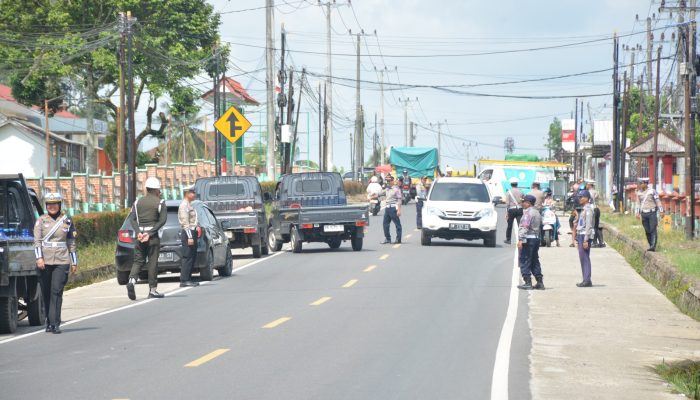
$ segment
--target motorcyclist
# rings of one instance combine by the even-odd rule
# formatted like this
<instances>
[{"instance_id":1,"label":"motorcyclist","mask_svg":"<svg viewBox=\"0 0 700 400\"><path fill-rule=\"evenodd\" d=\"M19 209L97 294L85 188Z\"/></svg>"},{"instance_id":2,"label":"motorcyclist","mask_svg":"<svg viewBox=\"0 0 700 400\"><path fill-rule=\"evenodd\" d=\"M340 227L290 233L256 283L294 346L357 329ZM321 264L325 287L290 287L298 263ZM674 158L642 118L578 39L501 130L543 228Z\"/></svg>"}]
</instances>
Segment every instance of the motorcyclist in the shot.
<instances>
[{"instance_id":1,"label":"motorcyclist","mask_svg":"<svg viewBox=\"0 0 700 400\"><path fill-rule=\"evenodd\" d=\"M378 182L378 178L374 175L370 180L370 182L366 190L367 194L367 198L368 200L372 200L374 198L378 198L380 193L382 192L382 188L380 184Z\"/></svg>"},{"instance_id":2,"label":"motorcyclist","mask_svg":"<svg viewBox=\"0 0 700 400\"><path fill-rule=\"evenodd\" d=\"M553 197L552 189L547 187L544 191L545 197L543 204L543 216L547 209L551 210L555 214L556 221L553 227L553 237L556 243L556 247L560 247L559 236L559 232L558 232L560 225L559 219L555 211L556 202Z\"/></svg>"}]
</instances>

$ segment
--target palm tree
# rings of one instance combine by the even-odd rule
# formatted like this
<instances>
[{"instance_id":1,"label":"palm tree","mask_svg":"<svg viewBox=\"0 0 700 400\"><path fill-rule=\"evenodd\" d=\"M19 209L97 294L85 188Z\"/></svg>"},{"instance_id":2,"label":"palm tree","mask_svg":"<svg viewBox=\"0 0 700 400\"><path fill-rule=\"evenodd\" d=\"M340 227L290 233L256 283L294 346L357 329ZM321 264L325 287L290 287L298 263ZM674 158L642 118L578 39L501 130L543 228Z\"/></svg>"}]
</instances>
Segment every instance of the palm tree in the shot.
<instances>
[{"instance_id":1,"label":"palm tree","mask_svg":"<svg viewBox=\"0 0 700 400\"><path fill-rule=\"evenodd\" d=\"M196 159L204 158L205 154L205 145L202 131L193 127L200 124L203 118L192 114L180 114L172 113L170 116L170 122L165 134L165 142L161 145L165 148L160 152L165 155L165 160L167 163L180 162L191 162Z\"/></svg>"}]
</instances>

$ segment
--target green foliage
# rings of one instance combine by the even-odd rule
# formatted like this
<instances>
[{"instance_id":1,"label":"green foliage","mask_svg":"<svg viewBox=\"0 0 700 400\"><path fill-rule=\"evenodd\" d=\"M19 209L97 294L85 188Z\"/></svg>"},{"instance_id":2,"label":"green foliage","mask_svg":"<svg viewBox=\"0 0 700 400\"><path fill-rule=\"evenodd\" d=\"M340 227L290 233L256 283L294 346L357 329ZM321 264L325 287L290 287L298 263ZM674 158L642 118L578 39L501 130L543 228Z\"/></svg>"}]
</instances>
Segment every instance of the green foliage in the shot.
<instances>
[{"instance_id":1,"label":"green foliage","mask_svg":"<svg viewBox=\"0 0 700 400\"><path fill-rule=\"evenodd\" d=\"M562 143L562 127L561 122L556 116L550 124L547 138L547 142L545 146L548 149L553 153L557 152L561 149Z\"/></svg>"},{"instance_id":2,"label":"green foliage","mask_svg":"<svg viewBox=\"0 0 700 400\"><path fill-rule=\"evenodd\" d=\"M254 166L260 170L265 167L266 155L266 147L259 141L257 141L251 144L250 144L245 147L244 158L245 165Z\"/></svg>"},{"instance_id":3,"label":"green foliage","mask_svg":"<svg viewBox=\"0 0 700 400\"><path fill-rule=\"evenodd\" d=\"M655 96L640 94L639 87L632 87L627 98L627 108L629 111L629 119L628 128L625 136L630 139L632 143L653 133L654 129L655 113ZM660 130L665 126L665 121L661 118L659 123ZM667 104L665 98L661 97L661 104ZM643 113L640 116L640 100L643 101L641 112ZM638 127L641 119L641 137Z\"/></svg>"},{"instance_id":4,"label":"green foliage","mask_svg":"<svg viewBox=\"0 0 700 400\"><path fill-rule=\"evenodd\" d=\"M79 247L88 245L93 243L114 242L119 229L122 225L128 214L128 210L116 212L112 212L90 213L77 215L72 218L78 233L77 240Z\"/></svg>"},{"instance_id":5,"label":"green foliage","mask_svg":"<svg viewBox=\"0 0 700 400\"><path fill-rule=\"evenodd\" d=\"M343 181L344 187L347 196L348 195L353 195L362 194L366 193L366 186L362 182L352 181Z\"/></svg>"},{"instance_id":6,"label":"green foliage","mask_svg":"<svg viewBox=\"0 0 700 400\"><path fill-rule=\"evenodd\" d=\"M263 193L268 192L272 194L274 193L276 186L277 182L275 181L267 181L263 182L260 182L262 191Z\"/></svg>"},{"instance_id":7,"label":"green foliage","mask_svg":"<svg viewBox=\"0 0 700 400\"><path fill-rule=\"evenodd\" d=\"M669 382L675 391L683 394L694 400L700 400L700 362L687 360L674 363L663 363L656 366L657 373L664 379Z\"/></svg>"}]
</instances>

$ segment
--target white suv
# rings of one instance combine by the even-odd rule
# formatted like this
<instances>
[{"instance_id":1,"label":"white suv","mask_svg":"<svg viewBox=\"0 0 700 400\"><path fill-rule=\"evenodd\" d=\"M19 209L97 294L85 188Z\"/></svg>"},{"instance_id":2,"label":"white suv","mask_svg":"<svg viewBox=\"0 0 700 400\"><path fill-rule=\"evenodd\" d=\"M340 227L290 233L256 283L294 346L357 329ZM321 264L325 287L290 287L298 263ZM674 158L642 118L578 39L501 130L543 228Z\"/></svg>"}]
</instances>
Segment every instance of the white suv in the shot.
<instances>
[{"instance_id":1,"label":"white suv","mask_svg":"<svg viewBox=\"0 0 700 400\"><path fill-rule=\"evenodd\" d=\"M450 240L455 239L477 240L483 238L485 247L496 247L496 229L498 219L491 194L484 182L477 178L445 177L437 180L432 185L426 199L422 210L423 226L421 240L421 244L427 246L431 244L431 238L436 237Z\"/></svg>"}]
</instances>

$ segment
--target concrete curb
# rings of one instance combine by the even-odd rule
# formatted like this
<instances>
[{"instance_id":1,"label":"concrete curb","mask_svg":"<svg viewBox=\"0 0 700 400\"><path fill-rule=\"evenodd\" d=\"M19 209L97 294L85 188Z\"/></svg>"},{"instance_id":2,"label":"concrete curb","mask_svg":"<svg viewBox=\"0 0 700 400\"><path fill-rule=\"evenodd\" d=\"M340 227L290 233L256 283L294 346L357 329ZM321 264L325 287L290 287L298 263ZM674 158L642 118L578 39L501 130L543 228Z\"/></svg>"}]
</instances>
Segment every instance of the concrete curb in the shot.
<instances>
[{"instance_id":1,"label":"concrete curb","mask_svg":"<svg viewBox=\"0 0 700 400\"><path fill-rule=\"evenodd\" d=\"M78 286L91 283L97 280L105 280L116 276L116 268L114 264L110 264L84 271L78 270L77 274L70 274L68 280L67 285Z\"/></svg>"},{"instance_id":2,"label":"concrete curb","mask_svg":"<svg viewBox=\"0 0 700 400\"><path fill-rule=\"evenodd\" d=\"M692 277L683 274L679 271L663 256L653 252L648 252L645 245L624 235L613 225L601 222L601 226L607 231L606 237L618 242L627 250L639 258L642 267L638 271L641 276L651 283L677 305L681 311L700 321L700 281Z\"/></svg>"}]
</instances>

